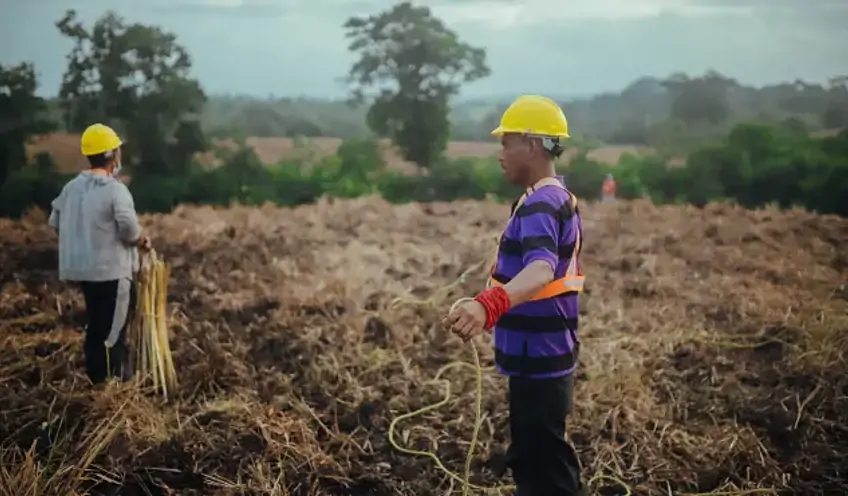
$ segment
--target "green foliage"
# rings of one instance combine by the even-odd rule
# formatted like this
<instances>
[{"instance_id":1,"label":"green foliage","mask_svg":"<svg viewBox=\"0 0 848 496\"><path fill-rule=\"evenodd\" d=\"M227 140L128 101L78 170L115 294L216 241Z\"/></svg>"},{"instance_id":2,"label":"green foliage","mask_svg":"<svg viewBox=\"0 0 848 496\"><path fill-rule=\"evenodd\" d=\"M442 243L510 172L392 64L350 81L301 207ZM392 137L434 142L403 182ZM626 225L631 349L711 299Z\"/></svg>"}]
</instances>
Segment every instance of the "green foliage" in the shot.
<instances>
[{"instance_id":1,"label":"green foliage","mask_svg":"<svg viewBox=\"0 0 848 496\"><path fill-rule=\"evenodd\" d=\"M584 201L597 200L605 174L611 172L615 175L620 199L647 197L656 203L687 203L703 205L711 201L732 200L746 207L759 207L774 203L784 207L801 206L811 210L848 216L848 131L823 139L813 139L778 126L770 127L759 124L738 125L722 142L700 148L682 165L670 165L664 157L624 155L616 166L607 166L588 159L584 152L559 168L570 189ZM311 203L323 196L343 198L377 194L394 203L413 201L423 202L494 198L507 202L517 197L521 190L504 183L500 166L495 159L470 158L438 161L429 169L410 175L387 169L376 143L366 140L349 140L342 143L337 155L324 158L312 166L291 162L267 166L261 163L252 148L242 143L235 149L218 151L222 163L215 167L194 166L184 179L177 176L147 175L134 179L130 185L139 211L167 212L179 203L207 204L225 206L235 203L258 205L268 202L289 206ZM46 208L66 178L56 174L48 160L46 164L24 168L16 172L2 188L2 215L16 216L32 203Z\"/></svg>"},{"instance_id":2,"label":"green foliage","mask_svg":"<svg viewBox=\"0 0 848 496\"><path fill-rule=\"evenodd\" d=\"M703 78L690 78L684 75L675 75L662 83L671 92L672 98L670 117L688 123L707 122L713 125L721 124L729 117L730 111L727 94L729 89L738 83L720 75L713 71L709 71Z\"/></svg>"},{"instance_id":3,"label":"green foliage","mask_svg":"<svg viewBox=\"0 0 848 496\"><path fill-rule=\"evenodd\" d=\"M827 85L793 82L757 88L743 85L712 71L702 76L673 75L664 79L642 77L621 91L577 99L559 98L575 132L595 141L608 143L645 145L680 154L686 153L723 136L737 124L754 120L768 124L781 123L810 131L848 127L848 92L844 80L836 78ZM203 113L204 128L214 136L293 136L295 127L304 136L328 136L344 138L363 138L371 135L366 119L368 108L365 104L348 105L343 102L312 99L262 99L246 97L212 96ZM451 139L466 141L487 140L512 96L503 99L465 100L450 99L449 118Z\"/></svg>"},{"instance_id":4,"label":"green foliage","mask_svg":"<svg viewBox=\"0 0 848 496\"><path fill-rule=\"evenodd\" d=\"M380 136L389 138L400 150L404 158L426 168L434 164L445 149L449 138L449 99L457 94L462 83L474 81L490 74L485 59L485 51L461 42L455 32L445 27L440 20L432 16L428 7L415 7L409 2L403 2L380 14L349 19L344 26L351 41L349 49L359 57L350 70L348 78L354 101L363 102L367 90L376 90L366 117L367 126Z\"/></svg>"},{"instance_id":5,"label":"green foliage","mask_svg":"<svg viewBox=\"0 0 848 496\"><path fill-rule=\"evenodd\" d=\"M512 199L520 193L519 189L507 185L502 179L502 170L492 159L465 158L454 160L443 160L437 163L426 173L414 176L406 176L396 173L384 175L380 180L379 192L390 202L399 203L410 201L428 202L437 201L450 201L460 199L482 200L490 196L502 200Z\"/></svg>"},{"instance_id":6,"label":"green foliage","mask_svg":"<svg viewBox=\"0 0 848 496\"><path fill-rule=\"evenodd\" d=\"M720 143L703 147L692 154L684 165L670 165L664 157L624 155L617 166L607 166L588 159L584 153L577 155L569 164L558 166L570 189L582 200L597 200L605 174L611 172L615 175L620 199L647 197L656 203L689 203L697 205L730 199L748 207L759 207L772 203L785 207L798 205L816 211L848 216L848 130L834 137L817 140L781 127L770 127L759 124L739 125ZM261 168L251 150L245 148L232 154L225 165L196 175L185 201L225 205L235 201L252 204L270 201L283 205L310 203L322 196L347 197L378 193L391 202L419 201L424 202L493 197L505 201L516 198L521 190L504 183L499 165L492 159L474 159L440 160L427 171L413 176L386 170L374 143L367 141L347 141L339 148L339 155L326 158L309 171L294 164L282 164L265 169ZM248 196L240 194L241 190L251 192ZM201 185L216 184L218 189Z\"/></svg>"},{"instance_id":7,"label":"green foliage","mask_svg":"<svg viewBox=\"0 0 848 496\"><path fill-rule=\"evenodd\" d=\"M51 117L58 116L65 130L78 131L95 121L114 125L127 139L124 156L132 174L131 188L139 211L167 212L180 203L220 205L274 203L289 206L313 202L322 196L345 197L380 194L391 202L496 198L509 201L521 193L503 182L502 172L494 159L448 159L442 156L450 137L469 140L486 139L511 99L456 102L460 85L489 75L484 50L464 43L425 8L403 2L377 15L351 18L345 25L352 50L358 57L348 76L353 102L322 102L305 99L218 97L209 102L197 81L190 76L191 59L173 35L155 26L131 24L109 11L86 29L71 9L55 25L73 44L57 101L46 102L35 95L37 81L32 66L0 67L0 215L15 216L33 204L46 209L68 177L58 174L49 156L41 155L27 165L27 140L52 128ZM569 143L578 153L569 165L559 167L570 188L583 200L597 199L605 173L615 173L620 198L650 197L656 203L686 202L698 205L728 199L751 208L773 203L848 216L848 131L823 139L810 139L807 131L848 126L848 78L833 78L826 86L797 82L759 88L746 87L711 70L699 78L676 74L665 79L641 78L620 92L567 101L563 107L569 119L581 130ZM267 166L243 140L250 136L289 136L301 153L296 161ZM653 146L661 151L653 157L624 156L615 168L589 160L586 152L609 140ZM414 176L387 169L375 137L389 137L407 158L423 167ZM235 149L217 149L218 166L208 167L193 163L196 153L207 149L206 133L237 139ZM330 136L347 138L334 157L307 157L305 137ZM689 156L685 164L670 165L669 156Z\"/></svg>"},{"instance_id":8,"label":"green foliage","mask_svg":"<svg viewBox=\"0 0 848 496\"><path fill-rule=\"evenodd\" d=\"M326 157L310 168L296 162L283 163L270 166L262 163L254 150L243 142L238 142L236 149L217 149L217 155L222 164L209 168L194 167L185 180L145 175L143 180L131 183L131 190L136 198L136 207L142 211L167 211L178 203L224 206L232 204L259 205L270 202L285 206L291 206L314 202L323 195L346 198L378 193L376 183L386 166L375 142L363 140L352 140L343 142L339 149L337 155Z\"/></svg>"},{"instance_id":9,"label":"green foliage","mask_svg":"<svg viewBox=\"0 0 848 496\"><path fill-rule=\"evenodd\" d=\"M581 153L574 158L566 169L560 168L559 172L563 175L569 188L578 198L591 199L597 199L600 194L600 188L608 169L600 164L587 158L586 153Z\"/></svg>"},{"instance_id":10,"label":"green foliage","mask_svg":"<svg viewBox=\"0 0 848 496\"><path fill-rule=\"evenodd\" d=\"M47 212L51 211L51 203L61 191L62 187L72 176L58 173L51 157L47 154L39 154L35 159L33 164L14 170L0 187L0 217L18 217L31 207L38 207Z\"/></svg>"},{"instance_id":11,"label":"green foliage","mask_svg":"<svg viewBox=\"0 0 848 496\"><path fill-rule=\"evenodd\" d=\"M386 164L381 154L378 146L374 141L362 140L344 141L339 148L336 156L324 158L317 165L313 171L313 176L321 185L323 191L332 196L346 198L358 197L378 192L373 181L385 170Z\"/></svg>"},{"instance_id":12,"label":"green foliage","mask_svg":"<svg viewBox=\"0 0 848 496\"><path fill-rule=\"evenodd\" d=\"M77 20L75 11L69 10L56 24L60 32L74 43L59 94L67 128L78 132L94 122L103 122L114 126L126 137L125 154L128 164L135 167L135 174L167 175L186 174L191 158L206 146L198 117L206 98L198 82L190 77L191 59L186 50L176 43L176 36L162 31L159 27L125 23L123 19L109 11L87 29Z\"/></svg>"},{"instance_id":13,"label":"green foliage","mask_svg":"<svg viewBox=\"0 0 848 496\"><path fill-rule=\"evenodd\" d=\"M351 105L342 101L326 101L297 98L262 99L245 96L212 96L204 107L202 118L203 128L208 136L218 138L263 137L338 137L346 139L366 138L371 135L366 125L366 115L368 108L364 105Z\"/></svg>"},{"instance_id":14,"label":"green foliage","mask_svg":"<svg viewBox=\"0 0 848 496\"><path fill-rule=\"evenodd\" d=\"M640 78L621 91L584 98L558 98L577 133L606 143L646 145L677 153L687 152L725 135L734 125L753 120L774 124L789 119L811 131L848 127L848 91L843 80L836 79L825 85L794 82L754 88L729 79L713 71L700 76L674 75L667 78ZM370 136L366 118L368 108L365 104L347 105L343 102L302 99L261 99L245 97L212 96L203 114L204 125L212 134L224 136L293 136L295 126L306 136L330 136L344 138L361 138ZM466 100L450 99L449 119L451 139L466 141L489 140L489 134L514 95L500 99ZM397 89L396 84L389 81L390 89Z\"/></svg>"},{"instance_id":15,"label":"green foliage","mask_svg":"<svg viewBox=\"0 0 848 496\"><path fill-rule=\"evenodd\" d=\"M26 146L32 136L51 131L55 126L47 116L48 109L45 100L35 95L37 80L34 68L31 64L22 63L16 66L6 67L0 64L0 186L13 173L23 167L27 161Z\"/></svg>"},{"instance_id":16,"label":"green foliage","mask_svg":"<svg viewBox=\"0 0 848 496\"><path fill-rule=\"evenodd\" d=\"M128 187L133 195L136 209L140 211L154 213L164 213L169 212L181 202L187 189L186 181L182 178L153 173L148 173L133 179Z\"/></svg>"}]
</instances>

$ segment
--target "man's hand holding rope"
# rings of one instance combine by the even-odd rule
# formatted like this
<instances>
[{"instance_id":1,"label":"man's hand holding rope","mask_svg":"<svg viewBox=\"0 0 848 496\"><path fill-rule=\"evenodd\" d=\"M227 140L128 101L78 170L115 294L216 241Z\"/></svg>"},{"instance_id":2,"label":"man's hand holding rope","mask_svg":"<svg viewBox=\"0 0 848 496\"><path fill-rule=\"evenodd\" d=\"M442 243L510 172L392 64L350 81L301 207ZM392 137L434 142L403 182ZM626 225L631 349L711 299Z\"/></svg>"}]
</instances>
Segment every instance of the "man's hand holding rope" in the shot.
<instances>
[{"instance_id":1,"label":"man's hand holding rope","mask_svg":"<svg viewBox=\"0 0 848 496\"><path fill-rule=\"evenodd\" d=\"M468 298L456 302L442 323L451 331L465 342L493 327L504 313L508 311L511 307L522 303L530 299L532 295L554 279L553 269L547 262L539 260L530 263L514 278L504 286L498 286L487 289L472 299Z\"/></svg>"},{"instance_id":2,"label":"man's hand holding rope","mask_svg":"<svg viewBox=\"0 0 848 496\"><path fill-rule=\"evenodd\" d=\"M485 332L486 317L487 313L485 307L478 301L471 299L459 302L443 321L444 325L453 333L459 337L465 342L467 342L474 337Z\"/></svg>"}]
</instances>

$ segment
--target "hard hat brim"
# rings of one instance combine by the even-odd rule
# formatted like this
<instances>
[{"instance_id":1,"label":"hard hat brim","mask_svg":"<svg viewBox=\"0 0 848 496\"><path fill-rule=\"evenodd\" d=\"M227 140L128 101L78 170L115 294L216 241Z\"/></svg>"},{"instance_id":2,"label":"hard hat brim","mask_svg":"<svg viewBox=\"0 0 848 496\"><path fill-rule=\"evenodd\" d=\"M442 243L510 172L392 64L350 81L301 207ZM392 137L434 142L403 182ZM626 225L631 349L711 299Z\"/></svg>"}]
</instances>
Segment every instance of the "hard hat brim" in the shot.
<instances>
[{"instance_id":1,"label":"hard hat brim","mask_svg":"<svg viewBox=\"0 0 848 496\"><path fill-rule=\"evenodd\" d=\"M501 126L499 126L491 132L491 135L498 136L502 136L506 134L518 134L525 135L528 133L524 130L519 130L508 128Z\"/></svg>"},{"instance_id":2,"label":"hard hat brim","mask_svg":"<svg viewBox=\"0 0 848 496\"><path fill-rule=\"evenodd\" d=\"M498 136L502 136L506 134L520 134L529 136L544 137L556 138L563 139L569 139L570 135L566 132L567 133L558 133L549 135L547 134L532 134L525 131L515 130L509 129L499 126L490 133L491 135Z\"/></svg>"},{"instance_id":3,"label":"hard hat brim","mask_svg":"<svg viewBox=\"0 0 848 496\"><path fill-rule=\"evenodd\" d=\"M105 149L98 148L92 149L81 149L82 154L85 156L92 156L102 154L111 151L116 150L124 145L125 143L124 139L119 138L116 143L110 143L110 147Z\"/></svg>"}]
</instances>

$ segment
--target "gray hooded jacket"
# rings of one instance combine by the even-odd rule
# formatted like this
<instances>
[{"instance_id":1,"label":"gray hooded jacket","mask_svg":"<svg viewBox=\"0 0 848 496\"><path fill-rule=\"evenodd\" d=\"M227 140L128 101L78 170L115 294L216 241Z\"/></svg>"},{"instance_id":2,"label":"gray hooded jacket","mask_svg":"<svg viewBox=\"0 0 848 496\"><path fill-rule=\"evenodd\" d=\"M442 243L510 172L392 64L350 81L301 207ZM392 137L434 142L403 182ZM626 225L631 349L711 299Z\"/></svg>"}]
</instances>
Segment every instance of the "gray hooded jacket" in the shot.
<instances>
[{"instance_id":1,"label":"gray hooded jacket","mask_svg":"<svg viewBox=\"0 0 848 496\"><path fill-rule=\"evenodd\" d=\"M61 280L78 281L100 281L130 279L137 270L139 262L137 249L130 245L138 240L141 230L131 193L125 185L113 177L84 171L65 185L58 197L52 203L52 210L48 223L59 233L59 275Z\"/></svg>"}]
</instances>

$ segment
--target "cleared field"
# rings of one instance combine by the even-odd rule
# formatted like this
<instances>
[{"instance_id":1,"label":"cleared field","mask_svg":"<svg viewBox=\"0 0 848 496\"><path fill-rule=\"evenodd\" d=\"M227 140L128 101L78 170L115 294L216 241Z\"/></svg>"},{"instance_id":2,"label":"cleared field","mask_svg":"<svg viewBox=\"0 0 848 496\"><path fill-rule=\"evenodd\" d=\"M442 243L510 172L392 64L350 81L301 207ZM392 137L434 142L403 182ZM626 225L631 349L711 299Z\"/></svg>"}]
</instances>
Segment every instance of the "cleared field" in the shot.
<instances>
[{"instance_id":1,"label":"cleared field","mask_svg":"<svg viewBox=\"0 0 848 496\"><path fill-rule=\"evenodd\" d=\"M255 138L248 138L247 143L254 148L262 161L270 164L289 159L318 159L335 153L342 142L340 138L309 138L305 140L306 145L304 149L295 148L294 140L287 138ZM66 171L82 170L88 167L88 162L79 154L79 135L56 133L37 138L29 148L29 153L33 155L40 152L48 152L54 157L61 170ZM448 146L447 155L451 157L493 157L498 155L500 146L496 141L490 142L451 142ZM610 146L591 151L590 158L609 164L616 164L623 153L646 154L650 152L650 148L631 146ZM404 162L390 144L384 141L382 145L384 156L390 167L403 170L411 166Z\"/></svg>"},{"instance_id":2,"label":"cleared field","mask_svg":"<svg viewBox=\"0 0 848 496\"><path fill-rule=\"evenodd\" d=\"M170 215L143 218L158 250L174 265L170 294L174 355L182 383L172 404L116 385L89 392L82 374L80 293L56 280L55 236L44 224L43 212L21 222L0 220L0 441L0 485L9 494L30 494L38 479L40 496L73 494L65 488L81 477L94 494L169 494L192 495L443 495L451 486L429 460L396 453L387 442L387 427L395 416L441 400L442 390L428 382L440 367L455 360L471 361L470 349L437 326L447 307L388 307L400 295L429 296L483 257L508 214L505 205L469 202L392 206L373 198L305 206L293 210L182 208ZM844 357L848 344L848 220L799 212L747 211L722 204L699 209L624 203L585 206L587 292L582 298L582 353L570 437L579 449L587 480L601 474L616 477L638 495L682 494L760 488L760 494L843 494L848 483L848 369ZM399 426L406 446L435 449L450 468L460 473L472 428L474 379L471 373L455 372L453 399L445 408ZM496 484L509 481L500 471L508 431L504 378L485 376L484 423L473 469L475 483ZM625 494L618 482L594 478L593 494ZM471 294L483 284L483 274L474 274L453 297ZM484 362L491 362L491 341L479 339ZM87 472L74 471L90 460Z\"/></svg>"}]
</instances>

